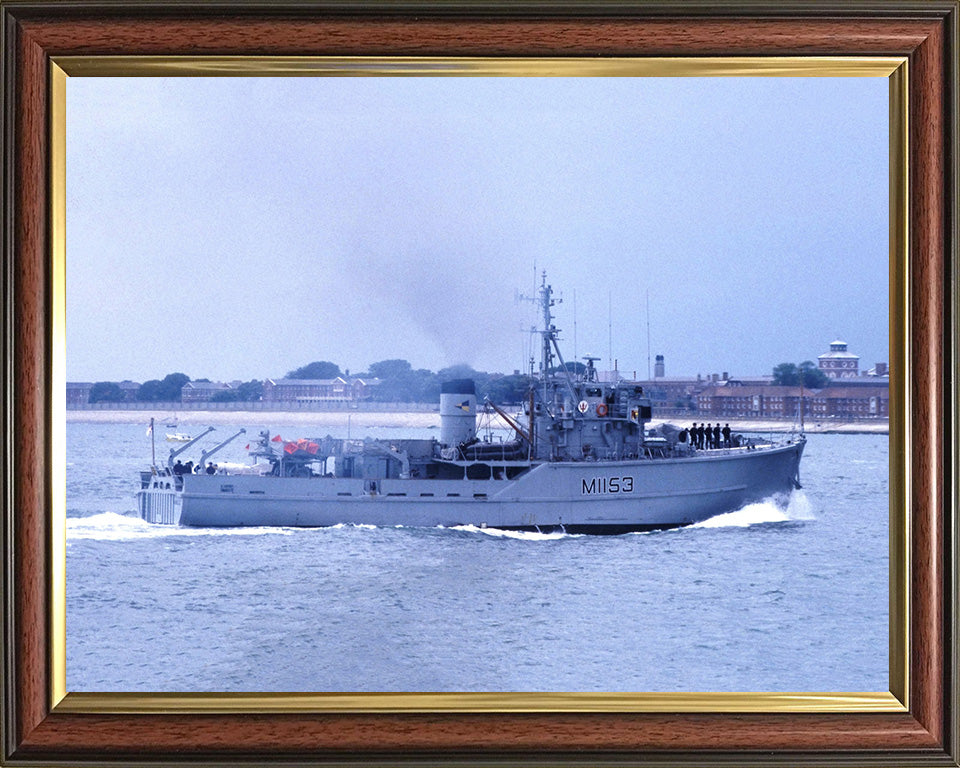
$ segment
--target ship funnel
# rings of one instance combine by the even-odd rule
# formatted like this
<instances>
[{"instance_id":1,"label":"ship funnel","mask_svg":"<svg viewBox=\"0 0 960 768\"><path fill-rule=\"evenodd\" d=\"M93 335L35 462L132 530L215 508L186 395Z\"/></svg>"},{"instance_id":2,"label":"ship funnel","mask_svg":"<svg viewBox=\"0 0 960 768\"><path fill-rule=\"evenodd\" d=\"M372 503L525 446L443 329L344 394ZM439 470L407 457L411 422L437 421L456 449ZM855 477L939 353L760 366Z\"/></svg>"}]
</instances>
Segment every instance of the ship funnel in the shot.
<instances>
[{"instance_id":1,"label":"ship funnel","mask_svg":"<svg viewBox=\"0 0 960 768\"><path fill-rule=\"evenodd\" d=\"M446 446L455 446L474 438L476 431L476 397L475 382L471 379L456 379L441 384L440 406L441 428L440 442Z\"/></svg>"}]
</instances>

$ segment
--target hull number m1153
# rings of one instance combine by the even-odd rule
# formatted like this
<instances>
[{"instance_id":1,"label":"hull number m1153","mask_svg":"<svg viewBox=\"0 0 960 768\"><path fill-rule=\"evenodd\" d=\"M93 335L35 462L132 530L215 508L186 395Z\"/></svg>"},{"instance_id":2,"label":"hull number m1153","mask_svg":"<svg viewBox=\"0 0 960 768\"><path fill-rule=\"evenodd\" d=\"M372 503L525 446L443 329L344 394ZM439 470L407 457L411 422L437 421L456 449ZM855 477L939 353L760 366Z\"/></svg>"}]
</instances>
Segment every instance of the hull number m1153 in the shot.
<instances>
[{"instance_id":1,"label":"hull number m1153","mask_svg":"<svg viewBox=\"0 0 960 768\"><path fill-rule=\"evenodd\" d=\"M581 495L596 494L605 494L632 493L634 486L634 479L631 475L621 477L597 477L589 480L582 479Z\"/></svg>"}]
</instances>

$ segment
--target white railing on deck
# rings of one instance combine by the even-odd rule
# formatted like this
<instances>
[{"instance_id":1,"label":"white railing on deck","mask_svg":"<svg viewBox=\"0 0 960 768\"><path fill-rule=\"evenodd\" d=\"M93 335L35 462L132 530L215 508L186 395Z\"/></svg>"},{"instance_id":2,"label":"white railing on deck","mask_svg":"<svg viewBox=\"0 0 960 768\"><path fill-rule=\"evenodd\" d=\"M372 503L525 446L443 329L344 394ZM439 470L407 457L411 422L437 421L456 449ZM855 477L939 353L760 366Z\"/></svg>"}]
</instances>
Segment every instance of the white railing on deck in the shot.
<instances>
[{"instance_id":1,"label":"white railing on deck","mask_svg":"<svg viewBox=\"0 0 960 768\"><path fill-rule=\"evenodd\" d=\"M163 489L146 488L139 491L137 495L139 516L148 523L176 525L176 493Z\"/></svg>"}]
</instances>

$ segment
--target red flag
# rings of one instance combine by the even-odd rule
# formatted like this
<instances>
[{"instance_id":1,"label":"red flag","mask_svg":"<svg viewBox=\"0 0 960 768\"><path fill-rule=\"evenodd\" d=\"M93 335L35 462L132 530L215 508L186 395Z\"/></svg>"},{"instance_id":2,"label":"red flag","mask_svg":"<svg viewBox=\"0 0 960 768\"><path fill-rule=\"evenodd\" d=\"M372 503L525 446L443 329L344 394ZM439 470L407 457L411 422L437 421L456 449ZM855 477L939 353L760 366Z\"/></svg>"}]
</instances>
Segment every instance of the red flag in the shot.
<instances>
[{"instance_id":1,"label":"red flag","mask_svg":"<svg viewBox=\"0 0 960 768\"><path fill-rule=\"evenodd\" d=\"M248 443L245 447L245 450L249 450L250 446Z\"/></svg>"},{"instance_id":2,"label":"red flag","mask_svg":"<svg viewBox=\"0 0 960 768\"><path fill-rule=\"evenodd\" d=\"M272 442L282 442L282 437L278 434L271 439Z\"/></svg>"}]
</instances>

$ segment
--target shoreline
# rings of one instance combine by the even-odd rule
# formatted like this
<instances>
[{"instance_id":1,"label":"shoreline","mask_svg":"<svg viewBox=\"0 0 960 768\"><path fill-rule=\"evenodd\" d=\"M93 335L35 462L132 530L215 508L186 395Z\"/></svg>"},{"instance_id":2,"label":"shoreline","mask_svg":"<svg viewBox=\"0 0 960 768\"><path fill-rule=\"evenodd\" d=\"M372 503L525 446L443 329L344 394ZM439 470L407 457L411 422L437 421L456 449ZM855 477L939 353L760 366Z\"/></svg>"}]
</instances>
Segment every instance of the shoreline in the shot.
<instances>
[{"instance_id":1,"label":"shoreline","mask_svg":"<svg viewBox=\"0 0 960 768\"><path fill-rule=\"evenodd\" d=\"M184 426L238 424L277 424L309 427L394 428L439 428L440 417L437 411L410 412L362 411L242 411L238 410L194 411L183 412L159 409L155 411L143 410L66 410L66 423L148 424L152 416L157 422L157 433L178 431ZM873 422L812 422L805 425L805 433L828 434L889 434L889 421L884 419ZM794 422L788 421L749 419L720 420L722 424L728 423L734 432L767 433L787 433L794 430ZM708 417L696 415L680 419L653 419L649 426L656 427L666 422L686 428L695 418L699 424ZM491 414L491 424L496 428L510 429L497 415ZM175 417L179 423L174 427L166 427L164 422Z\"/></svg>"}]
</instances>

